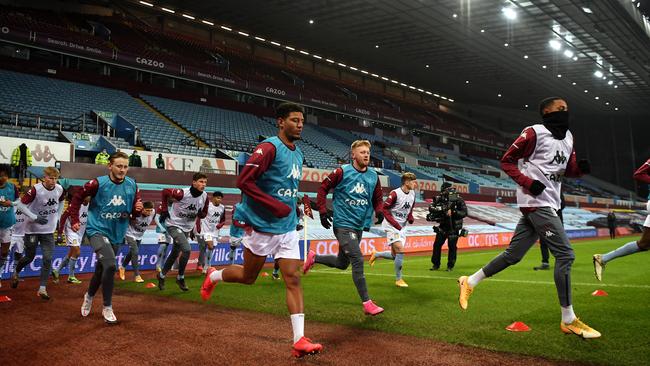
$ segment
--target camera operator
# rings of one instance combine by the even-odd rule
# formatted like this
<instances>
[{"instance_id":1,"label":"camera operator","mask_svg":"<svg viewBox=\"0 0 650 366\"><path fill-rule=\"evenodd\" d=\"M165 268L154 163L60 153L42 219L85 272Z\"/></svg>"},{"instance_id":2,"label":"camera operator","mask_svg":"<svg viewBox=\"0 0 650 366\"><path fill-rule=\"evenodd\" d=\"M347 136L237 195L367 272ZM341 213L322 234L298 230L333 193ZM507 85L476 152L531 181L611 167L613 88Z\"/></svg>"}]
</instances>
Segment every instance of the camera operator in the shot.
<instances>
[{"instance_id":1,"label":"camera operator","mask_svg":"<svg viewBox=\"0 0 650 366\"><path fill-rule=\"evenodd\" d=\"M426 220L436 222L440 225L432 227L436 233L431 260L433 267L429 270L438 270L441 262L441 250L444 242L448 240L448 252L447 271L452 271L456 261L457 251L457 243L459 236L467 236L467 230L463 228L463 218L467 216L467 209L466 204L449 182L443 183L440 196L436 197L433 202L429 207L429 213Z\"/></svg>"}]
</instances>

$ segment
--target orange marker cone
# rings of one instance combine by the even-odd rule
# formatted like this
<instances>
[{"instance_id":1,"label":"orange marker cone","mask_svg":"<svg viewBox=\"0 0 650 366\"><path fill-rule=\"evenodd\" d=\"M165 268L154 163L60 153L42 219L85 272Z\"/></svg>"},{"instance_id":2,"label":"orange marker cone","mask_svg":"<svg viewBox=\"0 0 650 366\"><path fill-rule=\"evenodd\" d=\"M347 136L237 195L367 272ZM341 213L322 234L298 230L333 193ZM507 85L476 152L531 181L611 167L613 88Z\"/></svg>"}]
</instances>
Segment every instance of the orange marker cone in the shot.
<instances>
[{"instance_id":1,"label":"orange marker cone","mask_svg":"<svg viewBox=\"0 0 650 366\"><path fill-rule=\"evenodd\" d=\"M608 293L606 291L598 289L591 293L592 296L597 296L599 297L608 296Z\"/></svg>"},{"instance_id":2,"label":"orange marker cone","mask_svg":"<svg viewBox=\"0 0 650 366\"><path fill-rule=\"evenodd\" d=\"M514 332L527 332L531 330L531 328L524 323L522 322L516 321L518 322L514 322L505 328L506 330Z\"/></svg>"},{"instance_id":3,"label":"orange marker cone","mask_svg":"<svg viewBox=\"0 0 650 366\"><path fill-rule=\"evenodd\" d=\"M270 275L266 272L262 272L261 275L263 277L267 277Z\"/></svg>"},{"instance_id":4,"label":"orange marker cone","mask_svg":"<svg viewBox=\"0 0 650 366\"><path fill-rule=\"evenodd\" d=\"M12 301L10 297L6 296L0 296L0 302L8 302Z\"/></svg>"},{"instance_id":5,"label":"orange marker cone","mask_svg":"<svg viewBox=\"0 0 650 366\"><path fill-rule=\"evenodd\" d=\"M151 282L149 282L145 284L145 287L148 288L156 288L157 286L157 285Z\"/></svg>"}]
</instances>

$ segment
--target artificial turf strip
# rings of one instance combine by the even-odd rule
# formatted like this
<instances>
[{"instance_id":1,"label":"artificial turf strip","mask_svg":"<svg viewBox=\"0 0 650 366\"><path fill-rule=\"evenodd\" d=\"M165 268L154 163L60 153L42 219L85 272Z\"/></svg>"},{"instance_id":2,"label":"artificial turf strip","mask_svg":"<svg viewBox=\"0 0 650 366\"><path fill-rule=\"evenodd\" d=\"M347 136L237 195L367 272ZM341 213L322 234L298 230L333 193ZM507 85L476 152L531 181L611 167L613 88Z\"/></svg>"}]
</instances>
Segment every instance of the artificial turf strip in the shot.
<instances>
[{"instance_id":1,"label":"artificial turf strip","mask_svg":"<svg viewBox=\"0 0 650 366\"><path fill-rule=\"evenodd\" d=\"M303 279L307 331L311 320L404 334L501 351L531 355L554 359L616 365L631 365L650 364L648 332L650 328L650 317L647 313L650 300L650 253L641 253L618 259L607 266L602 284L593 277L592 254L609 251L633 239L629 237L623 239L586 241L573 244L576 254L572 274L574 309L579 318L603 334L602 338L586 341L576 336L565 335L559 330L560 310L553 279L553 271L532 271L540 261L538 245L532 248L522 262L483 282L475 289L466 312L459 309L457 277L472 273L492 259L500 250L460 253L454 272L430 271L429 256L407 256L404 263L404 277L410 288L399 288L394 285L393 262L380 258L372 268L366 263L365 272L371 298L386 310L382 315L372 318L363 315L361 304L348 271L341 271L318 265ZM283 281L274 281L270 277L260 277L254 286L220 283L208 303L220 306L257 311L287 316ZM175 285L173 276L169 276L166 291L161 292L132 282L119 282L119 288L201 302L198 292L204 276L185 278L191 292L183 293ZM533 330L526 333L510 333L503 328L515 321L523 321ZM596 297L589 295L598 288L608 292L608 297Z\"/></svg>"}]
</instances>

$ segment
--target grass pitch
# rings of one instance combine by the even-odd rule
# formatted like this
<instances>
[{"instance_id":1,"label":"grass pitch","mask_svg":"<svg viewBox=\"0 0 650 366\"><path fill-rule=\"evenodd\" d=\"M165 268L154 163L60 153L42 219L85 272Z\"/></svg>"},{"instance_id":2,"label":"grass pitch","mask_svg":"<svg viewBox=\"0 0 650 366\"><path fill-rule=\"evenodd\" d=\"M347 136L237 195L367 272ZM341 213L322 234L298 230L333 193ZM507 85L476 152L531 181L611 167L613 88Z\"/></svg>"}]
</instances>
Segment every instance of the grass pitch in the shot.
<instances>
[{"instance_id":1,"label":"grass pitch","mask_svg":"<svg viewBox=\"0 0 650 366\"><path fill-rule=\"evenodd\" d=\"M522 262L483 282L475 289L466 312L459 309L457 278L461 275L472 274L502 250L491 250L460 253L454 272L430 271L429 256L407 256L404 263L404 278L411 287L399 288L394 285L393 261L379 259L373 268L366 265L365 272L371 298L387 311L375 318L363 315L361 304L351 279L351 273L316 265L303 280L307 333L310 320L409 335L494 350L562 360L614 365L650 365L648 330L650 326L650 265L650 253L641 253L618 259L607 266L602 284L593 277L592 254L606 252L636 238L584 241L573 244L576 254L572 273L573 301L576 314L585 322L602 333L602 338L586 341L571 335L565 335L559 330L560 310L553 279L553 271L533 271L533 267L541 262L538 246L533 247ZM254 286L220 283L208 304L287 316L283 281L274 281L270 277L260 277ZM203 277L188 277L186 281L191 290L185 294L179 291L170 275L166 292L144 288L140 283L120 282L117 287L158 296L170 296L189 301L201 301L198 291ZM526 333L510 333L503 328L515 321L523 321L533 330ZM597 298L590 294L597 289L605 290L610 296Z\"/></svg>"}]
</instances>

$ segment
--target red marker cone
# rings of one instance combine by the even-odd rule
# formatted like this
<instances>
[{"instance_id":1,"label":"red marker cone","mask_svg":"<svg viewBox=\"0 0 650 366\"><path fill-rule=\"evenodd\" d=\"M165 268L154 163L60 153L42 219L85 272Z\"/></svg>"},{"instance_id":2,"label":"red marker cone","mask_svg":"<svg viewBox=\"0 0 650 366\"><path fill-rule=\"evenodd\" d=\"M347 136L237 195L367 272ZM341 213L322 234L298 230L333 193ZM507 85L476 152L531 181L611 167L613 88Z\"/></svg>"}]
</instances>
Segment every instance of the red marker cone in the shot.
<instances>
[{"instance_id":1,"label":"red marker cone","mask_svg":"<svg viewBox=\"0 0 650 366\"><path fill-rule=\"evenodd\" d=\"M531 330L531 328L524 323L522 322L516 321L518 322L514 322L505 328L506 330L514 332L527 332Z\"/></svg>"},{"instance_id":2,"label":"red marker cone","mask_svg":"<svg viewBox=\"0 0 650 366\"><path fill-rule=\"evenodd\" d=\"M608 296L608 293L606 291L598 289L591 293L592 296L596 296L600 297L604 296Z\"/></svg>"},{"instance_id":3,"label":"red marker cone","mask_svg":"<svg viewBox=\"0 0 650 366\"><path fill-rule=\"evenodd\" d=\"M12 301L10 297L6 296L0 296L0 302L8 302Z\"/></svg>"},{"instance_id":4,"label":"red marker cone","mask_svg":"<svg viewBox=\"0 0 650 366\"><path fill-rule=\"evenodd\" d=\"M263 277L267 277L270 275L266 272L262 272L261 275Z\"/></svg>"},{"instance_id":5,"label":"red marker cone","mask_svg":"<svg viewBox=\"0 0 650 366\"><path fill-rule=\"evenodd\" d=\"M157 285L151 282L149 282L145 284L145 287L148 288L156 288L157 286Z\"/></svg>"}]
</instances>

